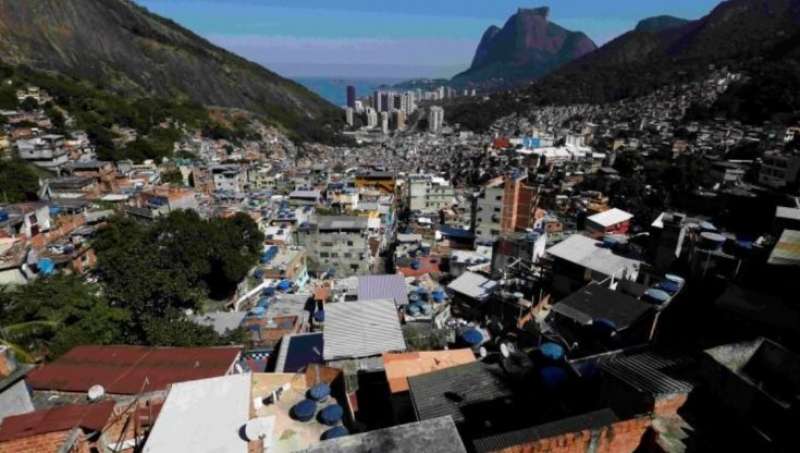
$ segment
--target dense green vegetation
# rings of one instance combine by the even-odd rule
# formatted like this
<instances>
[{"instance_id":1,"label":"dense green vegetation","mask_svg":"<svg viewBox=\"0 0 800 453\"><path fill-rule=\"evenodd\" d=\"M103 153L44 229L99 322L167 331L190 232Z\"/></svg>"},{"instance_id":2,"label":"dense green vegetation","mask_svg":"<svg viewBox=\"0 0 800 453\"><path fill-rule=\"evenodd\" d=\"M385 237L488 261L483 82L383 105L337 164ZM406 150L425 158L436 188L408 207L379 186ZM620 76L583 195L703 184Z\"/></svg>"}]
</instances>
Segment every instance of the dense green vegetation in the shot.
<instances>
[{"instance_id":1,"label":"dense green vegetation","mask_svg":"<svg viewBox=\"0 0 800 453\"><path fill-rule=\"evenodd\" d=\"M39 179L35 172L24 162L16 160L0 160L0 202L5 203L12 203L28 201L38 200L37 193L39 187L38 183Z\"/></svg>"},{"instance_id":2,"label":"dense green vegetation","mask_svg":"<svg viewBox=\"0 0 800 453\"><path fill-rule=\"evenodd\" d=\"M57 357L76 345L123 343L168 346L197 346L240 343L244 340L240 330L221 337L209 327L197 325L185 318L185 309L200 310L202 301L208 298L223 298L231 295L237 284L257 261L263 238L255 223L242 213L229 219L202 220L194 211L177 211L151 225L139 224L124 218L115 218L107 229L101 231L95 242L98 258L98 284L89 284L78 276L56 276L37 280L25 286L0 288L0 341L12 347L23 360Z\"/></svg>"}]
</instances>

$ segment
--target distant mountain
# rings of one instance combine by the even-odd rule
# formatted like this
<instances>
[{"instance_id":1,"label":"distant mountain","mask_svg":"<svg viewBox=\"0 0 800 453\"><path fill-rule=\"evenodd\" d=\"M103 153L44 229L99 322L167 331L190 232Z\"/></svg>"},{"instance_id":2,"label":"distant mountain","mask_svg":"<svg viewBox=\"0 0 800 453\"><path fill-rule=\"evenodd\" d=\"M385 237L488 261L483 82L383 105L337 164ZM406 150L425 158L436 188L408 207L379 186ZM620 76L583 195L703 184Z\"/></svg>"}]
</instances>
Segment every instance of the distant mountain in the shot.
<instances>
[{"instance_id":1,"label":"distant mountain","mask_svg":"<svg viewBox=\"0 0 800 453\"><path fill-rule=\"evenodd\" d=\"M243 109L262 114L291 129L305 128L312 118L316 124L339 116L339 112L330 104L297 83L287 80L268 70L220 48L171 21L153 14L129 0L0 0L0 59L9 64L23 64L40 69L54 71L89 81L125 94L186 98L207 105Z\"/></svg>"},{"instance_id":2,"label":"distant mountain","mask_svg":"<svg viewBox=\"0 0 800 453\"><path fill-rule=\"evenodd\" d=\"M596 49L595 43L583 33L570 31L548 20L549 8L543 7L532 9L519 9L517 13L511 16L502 29L493 25L486 30L477 48L471 67L466 71L453 77L452 84L458 86L500 81L509 84L539 79L559 67Z\"/></svg>"},{"instance_id":3,"label":"distant mountain","mask_svg":"<svg viewBox=\"0 0 800 453\"><path fill-rule=\"evenodd\" d=\"M689 20L667 15L662 15L641 20L636 26L635 31L642 32L656 33L673 28L676 28L685 25L690 22Z\"/></svg>"},{"instance_id":4,"label":"distant mountain","mask_svg":"<svg viewBox=\"0 0 800 453\"><path fill-rule=\"evenodd\" d=\"M596 50L562 66L530 87L505 98L498 96L493 105L463 105L450 110L449 121L472 125L478 129L482 127L477 120L487 122L487 111L492 111L495 118L518 110L524 105L540 104L600 103L647 94L660 87L694 79L705 74L711 64L721 65L756 72L761 62L781 48L788 48L783 52L790 56L798 39L796 35L800 22L800 0L728 0L721 3L703 18L681 24L675 20L658 18L645 20L635 29L622 35ZM773 59L772 64L782 64L781 59ZM471 109L481 112L472 114Z\"/></svg>"}]
</instances>

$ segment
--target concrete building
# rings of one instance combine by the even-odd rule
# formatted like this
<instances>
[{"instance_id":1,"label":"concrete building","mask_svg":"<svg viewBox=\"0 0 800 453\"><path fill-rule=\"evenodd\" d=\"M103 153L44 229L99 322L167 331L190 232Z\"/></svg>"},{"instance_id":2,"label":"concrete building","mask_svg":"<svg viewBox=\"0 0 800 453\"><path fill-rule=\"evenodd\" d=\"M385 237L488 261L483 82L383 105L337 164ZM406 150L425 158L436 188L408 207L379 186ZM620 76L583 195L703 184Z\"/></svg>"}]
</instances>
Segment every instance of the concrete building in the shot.
<instances>
[{"instance_id":1,"label":"concrete building","mask_svg":"<svg viewBox=\"0 0 800 453\"><path fill-rule=\"evenodd\" d=\"M211 168L211 172L214 190L237 193L243 191L246 180L246 173L242 171L241 167L237 165L219 165Z\"/></svg>"},{"instance_id":2,"label":"concrete building","mask_svg":"<svg viewBox=\"0 0 800 453\"><path fill-rule=\"evenodd\" d=\"M443 178L429 175L413 175L408 179L407 190L407 201L409 209L413 211L430 212L436 212L442 209L448 208L455 204L455 194L454 189L447 180Z\"/></svg>"},{"instance_id":3,"label":"concrete building","mask_svg":"<svg viewBox=\"0 0 800 453\"><path fill-rule=\"evenodd\" d=\"M528 229L533 227L533 210L535 203L535 189L526 185L527 173L523 171L515 171L505 176L496 178L485 185L477 200L475 218L476 237L483 241L490 241L501 233L509 233Z\"/></svg>"},{"instance_id":4,"label":"concrete building","mask_svg":"<svg viewBox=\"0 0 800 453\"><path fill-rule=\"evenodd\" d=\"M351 127L354 125L354 121L355 113L354 109L351 107L345 108L345 112L346 124Z\"/></svg>"},{"instance_id":5,"label":"concrete building","mask_svg":"<svg viewBox=\"0 0 800 453\"><path fill-rule=\"evenodd\" d=\"M431 106L428 117L428 130L433 133L437 133L441 131L443 127L444 123L444 108L437 106Z\"/></svg>"},{"instance_id":6,"label":"concrete building","mask_svg":"<svg viewBox=\"0 0 800 453\"><path fill-rule=\"evenodd\" d=\"M368 219L364 217L338 216L320 216L315 223L311 223L301 226L297 232L297 243L306 247L309 253L309 270L317 272L325 272L333 269L338 277L344 277L369 273L371 260L368 238Z\"/></svg>"},{"instance_id":7,"label":"concrete building","mask_svg":"<svg viewBox=\"0 0 800 453\"><path fill-rule=\"evenodd\" d=\"M759 175L759 183L775 188L782 188L791 186L798 182L798 174L800 174L800 153L782 153L778 151L772 151L764 154L762 165Z\"/></svg>"},{"instance_id":8,"label":"concrete building","mask_svg":"<svg viewBox=\"0 0 800 453\"><path fill-rule=\"evenodd\" d=\"M377 110L371 107L367 107L365 111L366 122L368 128L375 128L378 124L378 115Z\"/></svg>"},{"instance_id":9,"label":"concrete building","mask_svg":"<svg viewBox=\"0 0 800 453\"><path fill-rule=\"evenodd\" d=\"M627 234L633 215L625 211L615 208L596 214L587 218L586 225L586 229L590 236L597 238L601 238L607 234Z\"/></svg>"},{"instance_id":10,"label":"concrete building","mask_svg":"<svg viewBox=\"0 0 800 453\"><path fill-rule=\"evenodd\" d=\"M38 137L28 140L17 140L16 147L20 158L29 161L42 168L50 170L56 170L65 165L68 161L68 155L67 151L64 147L64 136L51 134Z\"/></svg>"}]
</instances>

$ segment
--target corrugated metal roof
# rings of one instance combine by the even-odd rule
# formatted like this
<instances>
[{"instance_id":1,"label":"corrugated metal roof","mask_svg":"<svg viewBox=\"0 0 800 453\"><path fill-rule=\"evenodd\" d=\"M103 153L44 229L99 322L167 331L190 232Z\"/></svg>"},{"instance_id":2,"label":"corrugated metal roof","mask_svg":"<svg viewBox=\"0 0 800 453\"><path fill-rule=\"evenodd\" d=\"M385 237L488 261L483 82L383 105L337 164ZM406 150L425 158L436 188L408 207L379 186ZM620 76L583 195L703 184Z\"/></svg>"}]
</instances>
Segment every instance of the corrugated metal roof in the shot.
<instances>
[{"instance_id":1,"label":"corrugated metal roof","mask_svg":"<svg viewBox=\"0 0 800 453\"><path fill-rule=\"evenodd\" d=\"M608 276L614 275L618 278L623 278L623 270L631 274L637 274L641 263L639 261L614 254L610 249L601 247L601 242L576 233L563 241L548 249L547 254L581 266Z\"/></svg>"},{"instance_id":2,"label":"corrugated metal roof","mask_svg":"<svg viewBox=\"0 0 800 453\"><path fill-rule=\"evenodd\" d=\"M0 442L29 437L54 432L67 431L77 427L93 431L98 431L104 427L113 411L115 404L112 400L100 403L88 405L67 405L5 418L0 426Z\"/></svg>"},{"instance_id":3,"label":"corrugated metal roof","mask_svg":"<svg viewBox=\"0 0 800 453\"><path fill-rule=\"evenodd\" d=\"M404 277L398 274L392 275L367 275L358 277L358 287L357 294L359 300L364 301L387 299L394 300L397 307L408 304L408 289Z\"/></svg>"},{"instance_id":4,"label":"corrugated metal roof","mask_svg":"<svg viewBox=\"0 0 800 453\"><path fill-rule=\"evenodd\" d=\"M604 227L612 226L629 220L633 218L632 214L616 208L612 208L612 209L596 214L587 218L588 221L592 222Z\"/></svg>"},{"instance_id":5,"label":"corrugated metal roof","mask_svg":"<svg viewBox=\"0 0 800 453\"><path fill-rule=\"evenodd\" d=\"M600 367L606 372L638 390L655 395L667 395L689 393L694 387L689 381L679 378L681 371L686 365L686 360L668 358L651 352L624 356L620 355L614 356L599 363Z\"/></svg>"},{"instance_id":6,"label":"corrugated metal roof","mask_svg":"<svg viewBox=\"0 0 800 453\"><path fill-rule=\"evenodd\" d=\"M329 304L325 307L326 314L325 327L323 332L324 346L323 356L326 361L338 359L376 356L388 351L406 351L406 345L402 332L394 300L373 300L364 302L344 302Z\"/></svg>"},{"instance_id":7,"label":"corrugated metal roof","mask_svg":"<svg viewBox=\"0 0 800 453\"><path fill-rule=\"evenodd\" d=\"M239 357L240 347L178 348L160 348L118 345L116 346L77 346L57 360L33 371L27 377L28 384L35 390L48 390L70 392L86 392L92 385L102 385L107 393L132 395L145 391L161 390L174 383L197 379L221 376L228 372Z\"/></svg>"},{"instance_id":8,"label":"corrugated metal roof","mask_svg":"<svg viewBox=\"0 0 800 453\"><path fill-rule=\"evenodd\" d=\"M493 366L480 362L474 362L408 378L409 388L413 403L419 419L424 420L448 415L452 416L456 424L465 422L467 417L462 409L503 398L511 396L512 391L499 366ZM489 418L491 414L483 414Z\"/></svg>"},{"instance_id":9,"label":"corrugated metal roof","mask_svg":"<svg viewBox=\"0 0 800 453\"><path fill-rule=\"evenodd\" d=\"M448 285L448 289L477 300L483 300L488 297L498 284L497 282L490 279L479 274L471 272L465 272Z\"/></svg>"},{"instance_id":10,"label":"corrugated metal roof","mask_svg":"<svg viewBox=\"0 0 800 453\"><path fill-rule=\"evenodd\" d=\"M772 251L769 257L768 263L775 265L800 265L800 231L785 229L779 240Z\"/></svg>"},{"instance_id":11,"label":"corrugated metal roof","mask_svg":"<svg viewBox=\"0 0 800 453\"><path fill-rule=\"evenodd\" d=\"M621 292L615 291L598 284L592 284L580 290L557 303L553 307L553 311L582 324L587 324L601 319L613 322L616 328L620 330L630 326L653 309L651 305Z\"/></svg>"},{"instance_id":12,"label":"corrugated metal roof","mask_svg":"<svg viewBox=\"0 0 800 453\"><path fill-rule=\"evenodd\" d=\"M325 441L319 443L303 451L307 453L361 453L370 452L417 453L423 452L430 453L465 453L466 450L461 440L451 417L441 417L434 419L411 423Z\"/></svg>"}]
</instances>

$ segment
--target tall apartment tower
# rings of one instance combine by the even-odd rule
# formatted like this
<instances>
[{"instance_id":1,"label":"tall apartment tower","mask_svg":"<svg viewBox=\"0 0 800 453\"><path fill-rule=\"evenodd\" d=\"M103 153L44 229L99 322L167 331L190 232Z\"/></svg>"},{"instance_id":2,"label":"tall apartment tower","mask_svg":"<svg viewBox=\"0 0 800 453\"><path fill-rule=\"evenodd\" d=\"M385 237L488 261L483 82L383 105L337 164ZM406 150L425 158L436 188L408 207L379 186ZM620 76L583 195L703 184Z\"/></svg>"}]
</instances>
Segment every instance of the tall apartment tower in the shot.
<instances>
[{"instance_id":1,"label":"tall apartment tower","mask_svg":"<svg viewBox=\"0 0 800 453\"><path fill-rule=\"evenodd\" d=\"M351 85L346 86L346 96L347 102L346 106L349 108L356 109L356 97L357 95L355 86Z\"/></svg>"},{"instance_id":2,"label":"tall apartment tower","mask_svg":"<svg viewBox=\"0 0 800 453\"><path fill-rule=\"evenodd\" d=\"M428 128L429 132L436 133L440 132L443 126L444 122L444 109L439 106L431 106L428 117Z\"/></svg>"}]
</instances>

